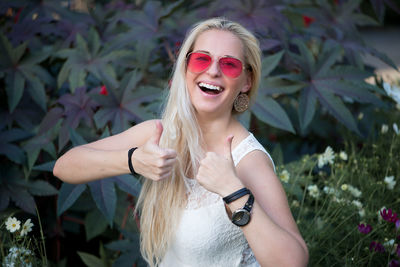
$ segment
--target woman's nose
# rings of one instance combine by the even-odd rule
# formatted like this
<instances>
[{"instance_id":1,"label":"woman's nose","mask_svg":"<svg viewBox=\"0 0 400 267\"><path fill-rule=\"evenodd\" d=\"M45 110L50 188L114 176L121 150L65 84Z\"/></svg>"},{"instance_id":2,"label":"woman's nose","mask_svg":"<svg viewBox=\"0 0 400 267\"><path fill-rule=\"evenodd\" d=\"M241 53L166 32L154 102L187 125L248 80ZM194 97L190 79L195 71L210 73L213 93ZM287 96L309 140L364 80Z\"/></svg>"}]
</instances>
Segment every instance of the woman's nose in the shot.
<instances>
[{"instance_id":1,"label":"woman's nose","mask_svg":"<svg viewBox=\"0 0 400 267\"><path fill-rule=\"evenodd\" d=\"M221 75L221 71L217 60L213 60L211 63L211 64L207 70L207 74L209 74L209 75L214 77L217 76Z\"/></svg>"}]
</instances>

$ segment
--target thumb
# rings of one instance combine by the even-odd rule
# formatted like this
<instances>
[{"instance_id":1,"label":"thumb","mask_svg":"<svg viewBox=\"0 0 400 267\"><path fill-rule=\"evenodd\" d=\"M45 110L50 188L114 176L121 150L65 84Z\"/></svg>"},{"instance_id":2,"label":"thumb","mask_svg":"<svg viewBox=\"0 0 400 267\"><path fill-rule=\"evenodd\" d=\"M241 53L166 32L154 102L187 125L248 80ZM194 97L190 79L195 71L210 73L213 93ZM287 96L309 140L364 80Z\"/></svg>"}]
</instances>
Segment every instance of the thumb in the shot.
<instances>
[{"instance_id":1,"label":"thumb","mask_svg":"<svg viewBox=\"0 0 400 267\"><path fill-rule=\"evenodd\" d=\"M160 120L158 120L154 123L156 124L156 128L154 133L153 134L151 138L151 142L154 144L159 145L159 143L161 136L163 132L163 126Z\"/></svg>"},{"instance_id":2,"label":"thumb","mask_svg":"<svg viewBox=\"0 0 400 267\"><path fill-rule=\"evenodd\" d=\"M232 156L231 151L232 153L231 145L232 147L232 141L234 137L233 135L229 135L226 140L225 145L225 155L227 158L228 159L232 160Z\"/></svg>"}]
</instances>

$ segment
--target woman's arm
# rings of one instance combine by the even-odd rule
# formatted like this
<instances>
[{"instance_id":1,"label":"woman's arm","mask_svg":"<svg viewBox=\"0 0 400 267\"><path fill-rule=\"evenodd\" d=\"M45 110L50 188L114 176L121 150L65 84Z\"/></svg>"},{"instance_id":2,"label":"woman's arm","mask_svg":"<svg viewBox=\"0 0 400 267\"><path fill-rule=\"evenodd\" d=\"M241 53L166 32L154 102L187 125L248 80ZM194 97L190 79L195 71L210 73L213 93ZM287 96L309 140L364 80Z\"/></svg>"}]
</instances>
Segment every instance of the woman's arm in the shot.
<instances>
[{"instance_id":1,"label":"woman's arm","mask_svg":"<svg viewBox=\"0 0 400 267\"><path fill-rule=\"evenodd\" d=\"M137 173L154 180L166 178L170 172L175 161L176 155L175 150L159 148L159 140L163 131L162 125L160 121L146 121L134 126L127 130L119 134L112 136L87 144L72 148L57 160L53 170L53 174L65 182L72 183L84 183L107 177L130 173L128 165L128 150L133 147L138 147L132 155L132 165Z\"/></svg>"},{"instance_id":2,"label":"woman's arm","mask_svg":"<svg viewBox=\"0 0 400 267\"><path fill-rule=\"evenodd\" d=\"M263 266L306 266L308 261L308 249L303 239L300 234L289 208L287 201L285 192L280 182L274 173L271 161L264 152L257 150L251 152L244 157L235 168L231 154L231 150L232 136L228 137L225 145L223 154L218 154L214 152L208 152L202 161L196 178L205 188L224 197L246 186L253 194L255 198L250 223L241 228L258 262ZM231 212L243 207L249 197L245 196L228 204L228 206Z\"/></svg>"},{"instance_id":3,"label":"woman's arm","mask_svg":"<svg viewBox=\"0 0 400 267\"><path fill-rule=\"evenodd\" d=\"M247 240L259 263L263 266L306 266L308 261L308 249L297 227L289 208L285 192L279 180L275 174L270 159L262 152L257 150L250 153L243 158L237 166L237 174L245 187L249 188L255 197L255 201L252 212L252 217L250 223L242 228ZM247 196L240 199L229 204L231 211L242 208L247 200Z\"/></svg>"}]
</instances>

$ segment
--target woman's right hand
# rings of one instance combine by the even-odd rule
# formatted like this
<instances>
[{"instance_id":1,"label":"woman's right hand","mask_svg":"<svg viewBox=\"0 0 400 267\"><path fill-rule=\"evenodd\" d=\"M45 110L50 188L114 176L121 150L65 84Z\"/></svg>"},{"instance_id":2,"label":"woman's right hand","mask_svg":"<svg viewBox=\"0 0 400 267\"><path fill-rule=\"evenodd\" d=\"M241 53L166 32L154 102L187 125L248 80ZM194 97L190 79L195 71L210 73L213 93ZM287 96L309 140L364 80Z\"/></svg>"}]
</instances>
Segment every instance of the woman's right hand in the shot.
<instances>
[{"instance_id":1,"label":"woman's right hand","mask_svg":"<svg viewBox=\"0 0 400 267\"><path fill-rule=\"evenodd\" d=\"M166 148L161 148L159 145L160 139L163 132L163 127L161 121L157 120L156 125L155 131L145 144L139 147L133 152L131 160L132 160L132 165L136 173L137 173L149 179L156 181L167 178L171 176L174 165L176 161L177 154L175 150Z\"/></svg>"}]
</instances>

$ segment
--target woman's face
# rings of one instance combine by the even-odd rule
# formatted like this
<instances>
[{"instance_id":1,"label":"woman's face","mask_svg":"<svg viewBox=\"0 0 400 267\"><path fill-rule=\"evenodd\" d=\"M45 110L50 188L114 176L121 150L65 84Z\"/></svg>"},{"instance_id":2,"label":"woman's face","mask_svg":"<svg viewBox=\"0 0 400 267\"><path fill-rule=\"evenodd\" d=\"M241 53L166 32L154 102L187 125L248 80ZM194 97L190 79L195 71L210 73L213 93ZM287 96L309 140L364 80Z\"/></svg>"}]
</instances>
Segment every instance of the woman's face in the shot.
<instances>
[{"instance_id":1,"label":"woman's face","mask_svg":"<svg viewBox=\"0 0 400 267\"><path fill-rule=\"evenodd\" d=\"M222 72L218 62L221 57L232 57L240 60L244 66L245 62L243 52L243 45L240 39L235 35L228 31L216 30L208 30L199 35L194 45L192 52L200 52L208 54L212 60L211 65L205 70L199 73L195 73L186 69L186 79L191 101L197 113L213 117L230 114L232 110L233 103L237 95L241 92L247 92L251 86L251 79L246 70L242 70L239 76L232 78Z\"/></svg>"}]
</instances>

